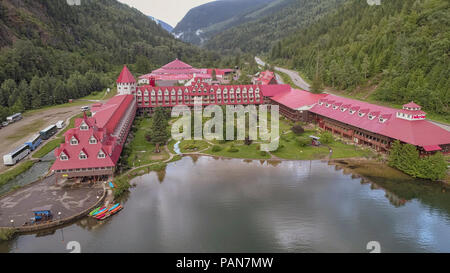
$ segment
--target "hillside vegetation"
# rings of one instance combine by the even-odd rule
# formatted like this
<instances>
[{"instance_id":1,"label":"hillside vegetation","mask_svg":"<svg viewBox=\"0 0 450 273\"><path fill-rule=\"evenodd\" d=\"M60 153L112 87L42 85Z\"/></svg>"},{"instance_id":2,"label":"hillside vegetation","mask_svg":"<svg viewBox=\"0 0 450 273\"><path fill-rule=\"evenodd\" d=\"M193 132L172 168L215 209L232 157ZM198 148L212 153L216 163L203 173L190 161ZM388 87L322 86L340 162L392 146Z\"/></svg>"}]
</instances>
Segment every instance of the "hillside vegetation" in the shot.
<instances>
[{"instance_id":1,"label":"hillside vegetation","mask_svg":"<svg viewBox=\"0 0 450 273\"><path fill-rule=\"evenodd\" d=\"M275 45L269 55L271 61L303 72L311 79L317 75L318 80L328 86L343 90L351 91L359 86L370 85L376 87L375 91L370 97L374 99L400 105L413 100L423 106L426 111L439 114L448 120L450 115L450 18L449 1L435 0L424 0L382 1L381 6L370 6L364 1L350 0L335 11L306 28L301 29Z\"/></svg>"},{"instance_id":2,"label":"hillside vegetation","mask_svg":"<svg viewBox=\"0 0 450 273\"><path fill-rule=\"evenodd\" d=\"M200 45L204 43L217 34L232 27L249 21L253 21L259 18L275 12L294 0L219 0L202 5L191 9L181 21L177 25L172 32L183 41Z\"/></svg>"},{"instance_id":3,"label":"hillside vegetation","mask_svg":"<svg viewBox=\"0 0 450 273\"><path fill-rule=\"evenodd\" d=\"M213 36L210 40L206 42L205 47L211 49L218 50L229 53L242 52L257 54L264 52L268 52L277 41L291 34L300 28L306 27L317 21L330 11L335 9L345 1L343 0L290 0L284 2L285 6L279 6L279 9L273 10L268 14L259 14L250 21L237 25Z\"/></svg>"},{"instance_id":4,"label":"hillside vegetation","mask_svg":"<svg viewBox=\"0 0 450 273\"><path fill-rule=\"evenodd\" d=\"M47 0L1 0L0 8L0 120L10 113L66 102L69 98L74 99L88 95L91 91L97 91L113 84L123 64L137 64L132 66L132 72L145 73L178 57L194 65L210 65L219 58L216 54L209 53L175 39L158 25L142 13L114 0L83 0L81 6L68 6L65 1Z\"/></svg>"}]
</instances>

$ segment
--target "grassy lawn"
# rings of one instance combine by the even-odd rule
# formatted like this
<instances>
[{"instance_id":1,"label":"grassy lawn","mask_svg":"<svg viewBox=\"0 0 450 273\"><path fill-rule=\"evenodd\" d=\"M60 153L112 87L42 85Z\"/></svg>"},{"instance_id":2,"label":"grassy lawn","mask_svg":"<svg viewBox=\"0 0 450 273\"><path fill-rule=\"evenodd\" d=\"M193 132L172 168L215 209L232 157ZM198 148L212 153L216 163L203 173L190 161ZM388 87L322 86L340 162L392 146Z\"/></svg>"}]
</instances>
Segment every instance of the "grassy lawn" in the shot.
<instances>
[{"instance_id":1,"label":"grassy lawn","mask_svg":"<svg viewBox=\"0 0 450 273\"><path fill-rule=\"evenodd\" d=\"M26 161L21 163L12 169L2 173L0 176L0 185L4 185L5 184L16 177L20 174L26 171L32 167L34 163L34 162L30 160L28 160Z\"/></svg>"},{"instance_id":2,"label":"grassy lawn","mask_svg":"<svg viewBox=\"0 0 450 273\"><path fill-rule=\"evenodd\" d=\"M359 147L357 147L352 145L348 145L339 141L334 141L333 143L329 145L332 149L333 150L332 159L342 158L361 157L371 157L376 155L370 150Z\"/></svg>"},{"instance_id":3,"label":"grassy lawn","mask_svg":"<svg viewBox=\"0 0 450 273\"><path fill-rule=\"evenodd\" d=\"M64 137L59 137L55 139L48 142L43 146L36 152L33 154L33 158L41 158L43 157L52 151L56 148L62 143L64 143Z\"/></svg>"},{"instance_id":4,"label":"grassy lawn","mask_svg":"<svg viewBox=\"0 0 450 273\"><path fill-rule=\"evenodd\" d=\"M86 103L86 101L75 100L71 103L68 103L50 106L48 106L41 108L33 110L30 110L26 112L22 115L27 116L34 114L40 113L49 110L53 109L66 108L64 107L78 106L85 105Z\"/></svg>"},{"instance_id":5,"label":"grassy lawn","mask_svg":"<svg viewBox=\"0 0 450 273\"><path fill-rule=\"evenodd\" d=\"M144 118L139 120L136 120L138 128L131 143L130 143L128 147L131 151L128 159L128 165L131 167L135 167L149 164L155 162L159 161L166 160L170 157L168 153L161 147L161 153L155 153L155 146L146 140L145 136L150 129L151 124L152 120L148 118Z\"/></svg>"},{"instance_id":6,"label":"grassy lawn","mask_svg":"<svg viewBox=\"0 0 450 273\"><path fill-rule=\"evenodd\" d=\"M83 100L107 100L112 97L116 95L117 91L118 90L114 87L108 87L110 88L110 92L109 93L105 92L107 91L107 88L101 91L97 91L93 92L89 95L82 98L80 99Z\"/></svg>"},{"instance_id":7,"label":"grassy lawn","mask_svg":"<svg viewBox=\"0 0 450 273\"><path fill-rule=\"evenodd\" d=\"M300 160L308 160L321 159L326 157L329 153L329 149L324 146L317 147L313 146L309 146L301 147L298 145L297 140L298 136L291 132L284 135L280 138L279 149L271 153L276 156L283 159ZM301 136L307 136L311 135L314 131L306 131Z\"/></svg>"},{"instance_id":8,"label":"grassy lawn","mask_svg":"<svg viewBox=\"0 0 450 273\"><path fill-rule=\"evenodd\" d=\"M229 157L233 158L254 159L269 159L272 157L268 154L260 151L258 144L245 145L240 141L230 141L223 144L215 144L216 147L220 147L220 151L213 151L213 147L211 147L203 153L218 156ZM233 144L235 150L231 151L230 149Z\"/></svg>"},{"instance_id":9,"label":"grassy lawn","mask_svg":"<svg viewBox=\"0 0 450 273\"><path fill-rule=\"evenodd\" d=\"M185 141L181 141L179 148L180 148L181 153L188 153L197 152L205 149L209 147L210 146L206 141L200 140L183 140Z\"/></svg>"}]
</instances>

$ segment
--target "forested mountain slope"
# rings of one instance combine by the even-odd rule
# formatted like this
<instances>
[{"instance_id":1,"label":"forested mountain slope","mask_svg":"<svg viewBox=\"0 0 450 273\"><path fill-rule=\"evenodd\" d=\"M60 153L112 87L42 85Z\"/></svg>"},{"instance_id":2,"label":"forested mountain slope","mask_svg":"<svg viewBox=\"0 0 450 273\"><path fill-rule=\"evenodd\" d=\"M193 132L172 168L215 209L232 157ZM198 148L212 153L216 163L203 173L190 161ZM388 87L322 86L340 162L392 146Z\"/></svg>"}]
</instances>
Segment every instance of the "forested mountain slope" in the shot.
<instances>
[{"instance_id":1,"label":"forested mountain slope","mask_svg":"<svg viewBox=\"0 0 450 273\"><path fill-rule=\"evenodd\" d=\"M202 44L215 35L227 29L245 22L252 21L273 13L295 0L219 0L202 5L191 9L181 21L176 26L173 31L175 35L184 41L196 44Z\"/></svg>"},{"instance_id":2,"label":"forested mountain slope","mask_svg":"<svg viewBox=\"0 0 450 273\"><path fill-rule=\"evenodd\" d=\"M228 29L212 37L205 45L206 48L228 52L237 52L241 51L256 54L269 51L274 44L279 40L291 34L300 28L306 27L323 17L324 14L339 7L345 0L292 0L287 2L281 9L273 11L269 14L257 16L254 20L244 23Z\"/></svg>"},{"instance_id":3,"label":"forested mountain slope","mask_svg":"<svg viewBox=\"0 0 450 273\"><path fill-rule=\"evenodd\" d=\"M173 28L172 26L167 23L152 16L147 16L161 26L162 28L169 32L172 32Z\"/></svg>"},{"instance_id":4,"label":"forested mountain slope","mask_svg":"<svg viewBox=\"0 0 450 273\"><path fill-rule=\"evenodd\" d=\"M69 6L64 0L1 0L0 8L0 119L9 113L65 102L69 99L82 97L95 90L100 90L111 83L112 76L106 74L112 71L114 75L125 64L135 64L139 59L136 72L144 73L168 62L177 57L194 65L210 65L218 56L179 41L142 13L114 0L83 0L81 6Z\"/></svg>"},{"instance_id":5,"label":"forested mountain slope","mask_svg":"<svg viewBox=\"0 0 450 273\"><path fill-rule=\"evenodd\" d=\"M303 72L311 79L316 75L316 64L319 64L318 77L325 85L350 91L361 85L369 84L377 87L371 98L397 104L401 104L413 100L424 107L429 112L434 112L448 117L450 113L450 2L443 0L422 0L382 1L380 6L369 6L365 1L351 0L331 14L324 17L314 24L297 32L273 47L271 54L271 61L292 67Z\"/></svg>"}]
</instances>

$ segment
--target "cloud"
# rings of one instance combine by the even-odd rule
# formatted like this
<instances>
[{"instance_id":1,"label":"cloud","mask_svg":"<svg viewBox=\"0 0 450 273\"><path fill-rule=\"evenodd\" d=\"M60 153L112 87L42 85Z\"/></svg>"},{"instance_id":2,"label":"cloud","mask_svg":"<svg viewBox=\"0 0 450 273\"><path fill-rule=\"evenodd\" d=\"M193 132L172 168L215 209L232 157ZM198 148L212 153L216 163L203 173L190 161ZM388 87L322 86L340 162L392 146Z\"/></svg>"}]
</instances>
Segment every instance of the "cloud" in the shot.
<instances>
[{"instance_id":1,"label":"cloud","mask_svg":"<svg viewBox=\"0 0 450 273\"><path fill-rule=\"evenodd\" d=\"M178 22L182 19L191 8L210 2L214 1L216 0L118 0L121 2L129 5L139 10L146 15L150 15L167 23L175 27Z\"/></svg>"}]
</instances>

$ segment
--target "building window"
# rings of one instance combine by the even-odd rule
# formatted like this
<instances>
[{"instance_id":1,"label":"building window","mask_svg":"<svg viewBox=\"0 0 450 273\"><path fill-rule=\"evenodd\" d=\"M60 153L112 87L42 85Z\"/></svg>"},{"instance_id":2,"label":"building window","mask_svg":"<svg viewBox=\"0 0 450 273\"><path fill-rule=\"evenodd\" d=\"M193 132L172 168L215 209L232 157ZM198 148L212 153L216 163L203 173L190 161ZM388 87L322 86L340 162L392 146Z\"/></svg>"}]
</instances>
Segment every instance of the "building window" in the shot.
<instances>
[{"instance_id":1,"label":"building window","mask_svg":"<svg viewBox=\"0 0 450 273\"><path fill-rule=\"evenodd\" d=\"M88 130L89 128L89 127L84 121L80 126L80 130Z\"/></svg>"},{"instance_id":2,"label":"building window","mask_svg":"<svg viewBox=\"0 0 450 273\"><path fill-rule=\"evenodd\" d=\"M98 154L98 158L100 158L101 159L106 157L105 153L104 152L100 150Z\"/></svg>"},{"instance_id":3,"label":"building window","mask_svg":"<svg viewBox=\"0 0 450 273\"><path fill-rule=\"evenodd\" d=\"M60 160L63 161L67 161L68 160L68 156L66 154L62 153L60 155Z\"/></svg>"},{"instance_id":4,"label":"building window","mask_svg":"<svg viewBox=\"0 0 450 273\"><path fill-rule=\"evenodd\" d=\"M79 143L77 139L73 136L72 137L70 141L70 144L73 145L78 145Z\"/></svg>"},{"instance_id":5,"label":"building window","mask_svg":"<svg viewBox=\"0 0 450 273\"><path fill-rule=\"evenodd\" d=\"M95 137L91 136L91 138L89 140L89 144L97 144L97 139Z\"/></svg>"},{"instance_id":6,"label":"building window","mask_svg":"<svg viewBox=\"0 0 450 273\"><path fill-rule=\"evenodd\" d=\"M88 159L87 158L87 156L82 150L79 155L79 159L82 160Z\"/></svg>"}]
</instances>

